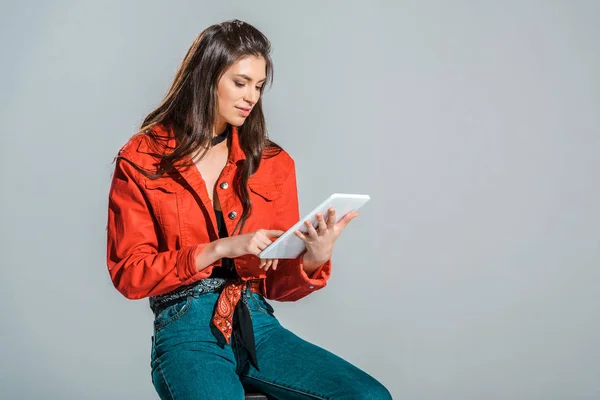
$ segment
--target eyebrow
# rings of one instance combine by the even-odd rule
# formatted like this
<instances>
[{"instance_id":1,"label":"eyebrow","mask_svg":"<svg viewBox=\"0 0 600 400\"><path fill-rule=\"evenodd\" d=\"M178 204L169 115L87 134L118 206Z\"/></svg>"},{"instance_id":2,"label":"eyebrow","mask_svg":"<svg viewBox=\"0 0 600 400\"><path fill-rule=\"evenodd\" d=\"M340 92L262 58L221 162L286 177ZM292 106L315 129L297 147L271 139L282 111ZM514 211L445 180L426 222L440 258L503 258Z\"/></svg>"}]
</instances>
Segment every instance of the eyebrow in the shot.
<instances>
[{"instance_id":1,"label":"eyebrow","mask_svg":"<svg viewBox=\"0 0 600 400\"><path fill-rule=\"evenodd\" d=\"M243 78L249 81L252 81L252 79L248 76L244 74L236 74L235 76ZM258 83L264 82L266 79L267 78L263 79L257 82Z\"/></svg>"}]
</instances>

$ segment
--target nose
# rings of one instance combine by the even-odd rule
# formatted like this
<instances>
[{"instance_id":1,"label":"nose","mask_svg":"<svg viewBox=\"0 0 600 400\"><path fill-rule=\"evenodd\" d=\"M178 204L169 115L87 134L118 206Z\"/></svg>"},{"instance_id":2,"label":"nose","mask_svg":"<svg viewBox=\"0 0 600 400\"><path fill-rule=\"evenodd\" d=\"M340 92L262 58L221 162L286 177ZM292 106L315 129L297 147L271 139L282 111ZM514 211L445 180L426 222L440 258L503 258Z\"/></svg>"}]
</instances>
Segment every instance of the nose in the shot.
<instances>
[{"instance_id":1,"label":"nose","mask_svg":"<svg viewBox=\"0 0 600 400\"><path fill-rule=\"evenodd\" d=\"M248 91L247 89L245 93L244 100L252 107L257 102L260 95L259 91L255 89L253 85L248 85Z\"/></svg>"}]
</instances>

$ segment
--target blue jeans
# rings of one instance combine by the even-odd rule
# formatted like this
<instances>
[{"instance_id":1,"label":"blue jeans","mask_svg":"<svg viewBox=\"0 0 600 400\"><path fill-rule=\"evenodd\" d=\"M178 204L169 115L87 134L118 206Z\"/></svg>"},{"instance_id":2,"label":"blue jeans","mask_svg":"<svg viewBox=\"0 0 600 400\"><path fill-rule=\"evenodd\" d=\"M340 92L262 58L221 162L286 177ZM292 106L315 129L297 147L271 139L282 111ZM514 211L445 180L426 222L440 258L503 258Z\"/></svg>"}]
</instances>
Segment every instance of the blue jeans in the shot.
<instances>
[{"instance_id":1,"label":"blue jeans","mask_svg":"<svg viewBox=\"0 0 600 400\"><path fill-rule=\"evenodd\" d=\"M262 296L250 291L241 294L246 297L253 324L259 370L240 358L242 353L226 343L211 321L218 293L211 293L188 297L165 309L155 318L151 360L152 382L161 399L185 400L190 399L224 399L228 400L243 399L245 390L261 392L279 399L378 399L391 399L391 395L383 385L363 371L337 356L300 338L280 325L273 313L273 309Z\"/></svg>"}]
</instances>

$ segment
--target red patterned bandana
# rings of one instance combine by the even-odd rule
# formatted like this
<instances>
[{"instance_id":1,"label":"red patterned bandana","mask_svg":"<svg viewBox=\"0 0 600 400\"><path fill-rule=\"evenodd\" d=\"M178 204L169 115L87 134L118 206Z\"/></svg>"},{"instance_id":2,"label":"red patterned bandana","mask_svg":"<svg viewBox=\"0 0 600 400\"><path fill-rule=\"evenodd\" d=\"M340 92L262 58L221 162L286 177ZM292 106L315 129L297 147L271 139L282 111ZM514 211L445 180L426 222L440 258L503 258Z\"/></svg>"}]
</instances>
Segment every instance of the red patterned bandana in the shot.
<instances>
[{"instance_id":1,"label":"red patterned bandana","mask_svg":"<svg viewBox=\"0 0 600 400\"><path fill-rule=\"evenodd\" d=\"M213 318L213 323L222 333L227 343L230 344L230 339L232 334L233 324L233 315L237 304L241 297L242 292L246 289L246 282L229 281L225 286L219 296Z\"/></svg>"}]
</instances>

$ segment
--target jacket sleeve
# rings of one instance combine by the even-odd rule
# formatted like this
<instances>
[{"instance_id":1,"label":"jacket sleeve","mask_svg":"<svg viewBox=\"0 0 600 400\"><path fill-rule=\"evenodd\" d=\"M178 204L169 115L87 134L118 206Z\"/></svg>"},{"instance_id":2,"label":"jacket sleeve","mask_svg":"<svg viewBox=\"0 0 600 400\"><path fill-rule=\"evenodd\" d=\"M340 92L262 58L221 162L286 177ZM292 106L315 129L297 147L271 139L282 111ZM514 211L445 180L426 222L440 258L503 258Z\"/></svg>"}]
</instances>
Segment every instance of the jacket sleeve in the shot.
<instances>
[{"instance_id":1,"label":"jacket sleeve","mask_svg":"<svg viewBox=\"0 0 600 400\"><path fill-rule=\"evenodd\" d=\"M166 293L182 285L191 283L209 276L212 271L212 265L198 272L195 261L197 255L202 252L207 243L187 246L174 251L158 252L158 241L154 218L151 213L147 200L140 188L141 174L121 155L117 160L109 192L107 234L107 263L109 274L116 289L129 299L137 299Z\"/></svg>"},{"instance_id":2,"label":"jacket sleeve","mask_svg":"<svg viewBox=\"0 0 600 400\"><path fill-rule=\"evenodd\" d=\"M296 301L326 286L328 280L331 273L331 259L320 265L309 277L302 267L302 253L297 259L280 259L276 270L269 270L264 281L263 292L266 298L279 301ZM291 169L283 184L282 195L275 200L276 220L272 227L274 229L286 231L299 221L299 212L295 165L292 159Z\"/></svg>"}]
</instances>

